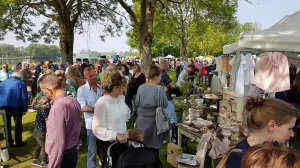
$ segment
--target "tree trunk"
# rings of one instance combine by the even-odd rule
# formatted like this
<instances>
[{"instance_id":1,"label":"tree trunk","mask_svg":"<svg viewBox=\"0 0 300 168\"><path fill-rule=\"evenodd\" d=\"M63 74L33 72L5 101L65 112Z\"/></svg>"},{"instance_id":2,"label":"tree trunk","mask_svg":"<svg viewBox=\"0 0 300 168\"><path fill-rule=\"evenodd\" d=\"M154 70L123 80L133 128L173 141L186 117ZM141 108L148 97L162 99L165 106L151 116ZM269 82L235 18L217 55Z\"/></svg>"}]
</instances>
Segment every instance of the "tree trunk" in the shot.
<instances>
[{"instance_id":1,"label":"tree trunk","mask_svg":"<svg viewBox=\"0 0 300 168\"><path fill-rule=\"evenodd\" d=\"M140 21L139 30L140 51L142 72L146 75L147 75L151 65L152 65L152 51L151 51L153 39L153 24L156 1L157 0L145 0L141 3L142 11L141 9L142 16Z\"/></svg>"},{"instance_id":2,"label":"tree trunk","mask_svg":"<svg viewBox=\"0 0 300 168\"><path fill-rule=\"evenodd\" d=\"M184 34L182 38L181 36L180 52L180 57L184 58L187 57L187 42L185 36L184 38Z\"/></svg>"},{"instance_id":3,"label":"tree trunk","mask_svg":"<svg viewBox=\"0 0 300 168\"><path fill-rule=\"evenodd\" d=\"M180 30L181 28L180 33L180 57L184 58L187 57L187 38L186 27L185 22L183 16L183 12L181 8L181 7L179 8L180 12Z\"/></svg>"},{"instance_id":4,"label":"tree trunk","mask_svg":"<svg viewBox=\"0 0 300 168\"><path fill-rule=\"evenodd\" d=\"M60 44L61 62L64 64L69 63L67 64L72 65L73 63L73 54L74 36L74 28L71 23L70 19L66 18L66 19L60 21L59 24L60 29L60 33L59 37L60 41L59 46Z\"/></svg>"}]
</instances>

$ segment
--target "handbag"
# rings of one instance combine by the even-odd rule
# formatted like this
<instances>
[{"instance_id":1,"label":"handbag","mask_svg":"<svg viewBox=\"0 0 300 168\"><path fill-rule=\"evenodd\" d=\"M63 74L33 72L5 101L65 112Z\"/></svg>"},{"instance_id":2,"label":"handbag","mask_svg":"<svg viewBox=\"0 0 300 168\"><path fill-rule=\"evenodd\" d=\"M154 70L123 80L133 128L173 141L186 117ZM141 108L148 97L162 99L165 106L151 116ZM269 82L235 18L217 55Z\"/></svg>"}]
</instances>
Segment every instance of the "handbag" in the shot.
<instances>
[{"instance_id":1,"label":"handbag","mask_svg":"<svg viewBox=\"0 0 300 168\"><path fill-rule=\"evenodd\" d=\"M163 96L164 92L162 90L161 92L162 86L158 85L158 107L156 109L156 114L155 118L156 122L157 134L158 135L162 133L164 133L170 130L171 128L170 118L169 118L168 114L167 114L162 106L163 102Z\"/></svg>"}]
</instances>

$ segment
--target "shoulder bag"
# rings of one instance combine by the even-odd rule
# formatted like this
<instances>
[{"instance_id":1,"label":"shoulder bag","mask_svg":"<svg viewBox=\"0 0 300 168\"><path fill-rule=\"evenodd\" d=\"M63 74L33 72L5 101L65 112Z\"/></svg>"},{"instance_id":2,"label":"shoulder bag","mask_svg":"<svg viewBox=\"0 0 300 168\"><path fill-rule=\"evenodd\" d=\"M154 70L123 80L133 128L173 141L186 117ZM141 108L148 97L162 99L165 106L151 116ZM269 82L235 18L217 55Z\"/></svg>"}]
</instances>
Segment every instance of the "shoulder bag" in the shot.
<instances>
[{"instance_id":1,"label":"shoulder bag","mask_svg":"<svg viewBox=\"0 0 300 168\"><path fill-rule=\"evenodd\" d=\"M162 90L162 86L160 85L157 86L158 90L158 107L156 109L156 118L155 116L157 131L157 135L158 135L165 132L169 131L171 129L171 125L169 116L166 113L163 107L163 96L164 92Z\"/></svg>"}]
</instances>

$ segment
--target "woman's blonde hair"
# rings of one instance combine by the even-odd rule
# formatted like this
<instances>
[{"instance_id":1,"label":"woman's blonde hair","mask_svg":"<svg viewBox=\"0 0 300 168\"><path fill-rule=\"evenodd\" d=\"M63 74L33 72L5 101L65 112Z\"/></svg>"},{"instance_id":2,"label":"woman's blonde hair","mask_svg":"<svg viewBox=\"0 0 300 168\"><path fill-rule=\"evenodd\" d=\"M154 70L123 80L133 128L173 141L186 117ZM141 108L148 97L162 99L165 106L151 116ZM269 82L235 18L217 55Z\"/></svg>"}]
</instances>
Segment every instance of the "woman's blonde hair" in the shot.
<instances>
[{"instance_id":1,"label":"woman's blonde hair","mask_svg":"<svg viewBox=\"0 0 300 168\"><path fill-rule=\"evenodd\" d=\"M74 81L76 89L77 88L79 88L83 83L81 78L80 75L81 72L80 72L79 68L78 68L74 66L70 66L68 70L67 77L69 79Z\"/></svg>"},{"instance_id":2,"label":"woman's blonde hair","mask_svg":"<svg viewBox=\"0 0 300 168\"><path fill-rule=\"evenodd\" d=\"M121 87L126 88L127 86L127 80L126 78L121 76L119 71L115 70L110 70L112 71L105 71L101 73L101 81L102 87L104 90L104 92L108 93L112 92L113 87Z\"/></svg>"},{"instance_id":3,"label":"woman's blonde hair","mask_svg":"<svg viewBox=\"0 0 300 168\"><path fill-rule=\"evenodd\" d=\"M247 119L247 125L250 131L262 129L265 125L267 125L268 121L273 120L279 125L285 124L285 123L289 122L292 118L300 116L299 115L298 110L293 106L290 104L275 98L266 98L266 99L259 97L248 97L248 98L245 105L245 109L249 114L250 115Z\"/></svg>"},{"instance_id":4,"label":"woman's blonde hair","mask_svg":"<svg viewBox=\"0 0 300 168\"><path fill-rule=\"evenodd\" d=\"M281 148L280 144L276 142L267 142L267 143L256 145L248 149L245 153L242 160L242 168L299 168L300 166L300 157L299 153L292 152L291 150L287 149Z\"/></svg>"}]
</instances>

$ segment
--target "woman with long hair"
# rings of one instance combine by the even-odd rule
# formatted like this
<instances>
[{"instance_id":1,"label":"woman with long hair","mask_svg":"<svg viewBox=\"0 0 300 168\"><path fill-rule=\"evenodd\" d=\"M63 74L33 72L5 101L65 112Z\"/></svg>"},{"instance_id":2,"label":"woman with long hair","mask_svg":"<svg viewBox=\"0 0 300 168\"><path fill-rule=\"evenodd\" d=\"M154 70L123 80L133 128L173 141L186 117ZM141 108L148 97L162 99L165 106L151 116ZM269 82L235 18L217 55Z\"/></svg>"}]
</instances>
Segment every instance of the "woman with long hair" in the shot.
<instances>
[{"instance_id":1,"label":"woman with long hair","mask_svg":"<svg viewBox=\"0 0 300 168\"><path fill-rule=\"evenodd\" d=\"M128 91L129 91L128 93L133 100L132 105L133 103L133 111L137 110L137 108L135 104L135 100L134 102L139 86L140 86L146 82L146 78L144 74L141 72L141 68L139 64L133 66L134 74L132 76L130 82L129 80L128 89L129 87Z\"/></svg>"},{"instance_id":2,"label":"woman with long hair","mask_svg":"<svg viewBox=\"0 0 300 168\"><path fill-rule=\"evenodd\" d=\"M125 98L123 93L127 88L127 83L125 78L121 76L118 71L103 71L101 75L102 88L105 94L105 95L99 98L95 105L93 121L92 125L92 129L95 136L100 140L99 145L97 144L99 154L102 165L102 167L107 168L109 167L107 160L107 150L110 144L117 140L123 143L127 142L127 137L125 136L127 128L126 123L130 117L130 111L128 107L125 102Z\"/></svg>"},{"instance_id":3,"label":"woman with long hair","mask_svg":"<svg viewBox=\"0 0 300 168\"><path fill-rule=\"evenodd\" d=\"M132 75L130 73L128 68L125 64L121 64L120 67L120 71L122 74L127 80L129 83L129 79L130 79Z\"/></svg>"},{"instance_id":4,"label":"woman with long hair","mask_svg":"<svg viewBox=\"0 0 300 168\"><path fill-rule=\"evenodd\" d=\"M78 67L72 66L70 66L68 70L66 83L72 86L77 90L78 88L84 84L85 84L85 81L80 77L80 73L81 73Z\"/></svg>"},{"instance_id":5,"label":"woman with long hair","mask_svg":"<svg viewBox=\"0 0 300 168\"><path fill-rule=\"evenodd\" d=\"M127 85L129 83L132 75L131 74L129 71L129 68L126 66L128 65L122 64L120 66L120 71L123 77L125 77L127 81ZM127 89L125 92L125 101L128 106L129 107L131 111L133 111L132 100L132 95L130 94L129 93Z\"/></svg>"},{"instance_id":6,"label":"woman with long hair","mask_svg":"<svg viewBox=\"0 0 300 168\"><path fill-rule=\"evenodd\" d=\"M167 88L157 84L159 84L161 80L161 70L156 66L152 66L149 71L147 77L147 82L139 87L137 92L136 99L136 104L138 108L138 117L135 124L136 128L142 130L145 136L144 138L144 142L147 146L155 149L158 155L161 147L165 139L169 132L163 133L157 135L156 123L155 119L156 113L156 108L158 107L167 108L168 104L168 100L166 94Z\"/></svg>"},{"instance_id":7,"label":"woman with long hair","mask_svg":"<svg viewBox=\"0 0 300 168\"><path fill-rule=\"evenodd\" d=\"M248 137L237 144L233 149L241 149L243 152L231 152L226 162L226 168L240 168L242 159L244 154L250 147L255 145L262 144L265 142L271 142L276 141L280 143L287 143L290 138L294 137L293 126L294 128L296 120L299 115L298 111L295 107L290 104L280 100L274 98L270 98L264 99L260 97L249 97L245 105L245 109L249 114L247 121L247 126L250 131Z\"/></svg>"}]
</instances>

